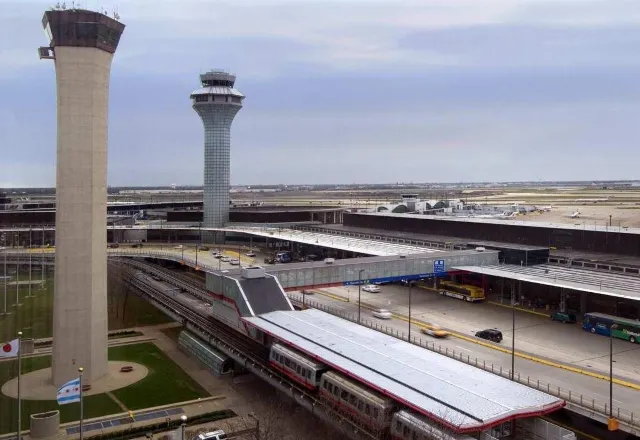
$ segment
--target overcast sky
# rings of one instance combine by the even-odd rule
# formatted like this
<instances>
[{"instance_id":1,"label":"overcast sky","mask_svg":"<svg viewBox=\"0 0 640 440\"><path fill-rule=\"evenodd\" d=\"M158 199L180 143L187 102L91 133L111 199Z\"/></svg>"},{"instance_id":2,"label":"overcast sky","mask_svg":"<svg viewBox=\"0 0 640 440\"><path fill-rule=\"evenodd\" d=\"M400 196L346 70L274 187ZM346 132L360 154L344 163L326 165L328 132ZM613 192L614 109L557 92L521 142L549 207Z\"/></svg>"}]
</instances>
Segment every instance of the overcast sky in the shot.
<instances>
[{"instance_id":1,"label":"overcast sky","mask_svg":"<svg viewBox=\"0 0 640 440\"><path fill-rule=\"evenodd\" d=\"M190 104L189 93L199 86L198 75L209 68L224 68L237 74L236 87L247 96L232 126L232 184L352 183L525 180L640 179L640 2L636 0L416 0L273 1L269 0L154 0L81 0L80 5L91 9L116 6L126 27L112 65L109 130L109 185L203 184L203 128ZM47 43L41 24L42 14L54 1L0 0L0 186L53 186L55 182L55 75L53 61L38 60L37 47Z\"/></svg>"}]
</instances>

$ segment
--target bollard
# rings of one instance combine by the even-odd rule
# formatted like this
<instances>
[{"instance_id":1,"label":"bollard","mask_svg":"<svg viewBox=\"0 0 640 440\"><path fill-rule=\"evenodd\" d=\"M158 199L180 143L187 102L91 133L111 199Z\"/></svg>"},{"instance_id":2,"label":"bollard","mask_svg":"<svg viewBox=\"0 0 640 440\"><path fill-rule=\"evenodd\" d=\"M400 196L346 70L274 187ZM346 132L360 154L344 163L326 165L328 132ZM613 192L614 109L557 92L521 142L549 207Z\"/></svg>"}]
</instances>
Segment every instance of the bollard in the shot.
<instances>
[{"instance_id":1,"label":"bollard","mask_svg":"<svg viewBox=\"0 0 640 440\"><path fill-rule=\"evenodd\" d=\"M483 369L486 370L486 361L483 361Z\"/></svg>"},{"instance_id":2,"label":"bollard","mask_svg":"<svg viewBox=\"0 0 640 440\"><path fill-rule=\"evenodd\" d=\"M446 346L445 351L446 356L448 356L449 355L448 350L448 346L447 348Z\"/></svg>"},{"instance_id":3,"label":"bollard","mask_svg":"<svg viewBox=\"0 0 640 440\"><path fill-rule=\"evenodd\" d=\"M580 405L583 405L583 396L581 393L580 398Z\"/></svg>"},{"instance_id":4,"label":"bollard","mask_svg":"<svg viewBox=\"0 0 640 440\"><path fill-rule=\"evenodd\" d=\"M470 355L468 355L467 358L467 363L470 364Z\"/></svg>"},{"instance_id":5,"label":"bollard","mask_svg":"<svg viewBox=\"0 0 640 440\"><path fill-rule=\"evenodd\" d=\"M595 409L595 399L592 399L592 408ZM605 405L605 414L606 412L606 403Z\"/></svg>"},{"instance_id":6,"label":"bollard","mask_svg":"<svg viewBox=\"0 0 640 440\"><path fill-rule=\"evenodd\" d=\"M547 387L547 392L550 393L550 385L548 382Z\"/></svg>"},{"instance_id":7,"label":"bollard","mask_svg":"<svg viewBox=\"0 0 640 440\"><path fill-rule=\"evenodd\" d=\"M569 399L571 402L571 394L572 394L570 389L569 392Z\"/></svg>"},{"instance_id":8,"label":"bollard","mask_svg":"<svg viewBox=\"0 0 640 440\"><path fill-rule=\"evenodd\" d=\"M537 389L540 389L540 383L538 378L537 383Z\"/></svg>"}]
</instances>

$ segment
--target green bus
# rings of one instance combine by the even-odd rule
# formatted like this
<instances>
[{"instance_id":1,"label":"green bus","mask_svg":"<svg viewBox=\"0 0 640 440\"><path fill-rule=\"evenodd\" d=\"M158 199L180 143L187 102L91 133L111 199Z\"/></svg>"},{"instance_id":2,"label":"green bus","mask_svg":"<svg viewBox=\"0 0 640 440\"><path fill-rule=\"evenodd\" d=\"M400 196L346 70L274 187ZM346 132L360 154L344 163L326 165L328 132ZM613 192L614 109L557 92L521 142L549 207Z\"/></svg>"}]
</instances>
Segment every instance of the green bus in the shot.
<instances>
[{"instance_id":1,"label":"green bus","mask_svg":"<svg viewBox=\"0 0 640 440\"><path fill-rule=\"evenodd\" d=\"M627 340L633 343L640 343L640 321L608 315L600 313L585 313L582 328L586 331L588 331L610 337L611 336L621 339ZM616 324L618 327L611 331L611 325Z\"/></svg>"}]
</instances>

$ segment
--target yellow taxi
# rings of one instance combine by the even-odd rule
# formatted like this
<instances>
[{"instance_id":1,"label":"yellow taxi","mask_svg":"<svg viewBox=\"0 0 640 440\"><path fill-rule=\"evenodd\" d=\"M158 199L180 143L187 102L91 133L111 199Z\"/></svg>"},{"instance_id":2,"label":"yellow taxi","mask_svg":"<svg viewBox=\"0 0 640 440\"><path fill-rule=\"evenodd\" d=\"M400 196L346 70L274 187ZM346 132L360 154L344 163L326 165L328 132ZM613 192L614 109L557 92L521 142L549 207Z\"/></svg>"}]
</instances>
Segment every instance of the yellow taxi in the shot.
<instances>
[{"instance_id":1,"label":"yellow taxi","mask_svg":"<svg viewBox=\"0 0 640 440\"><path fill-rule=\"evenodd\" d=\"M450 334L448 332L437 325L428 323L425 323L421 330L421 332L425 334L433 337L442 338L446 337Z\"/></svg>"}]
</instances>

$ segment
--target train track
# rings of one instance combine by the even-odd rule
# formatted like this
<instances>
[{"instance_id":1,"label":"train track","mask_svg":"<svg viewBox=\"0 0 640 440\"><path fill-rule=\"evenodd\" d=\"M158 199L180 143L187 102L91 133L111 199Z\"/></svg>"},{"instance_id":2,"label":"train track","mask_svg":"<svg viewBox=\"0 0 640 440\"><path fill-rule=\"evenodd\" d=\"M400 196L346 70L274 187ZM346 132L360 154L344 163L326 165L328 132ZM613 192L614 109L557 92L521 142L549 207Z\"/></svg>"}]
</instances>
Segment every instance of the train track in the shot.
<instances>
[{"instance_id":1,"label":"train track","mask_svg":"<svg viewBox=\"0 0 640 440\"><path fill-rule=\"evenodd\" d=\"M356 423L348 416L336 410L269 365L269 348L265 346L230 326L219 321L211 316L206 316L173 299L134 276L137 269L156 275L171 284L189 291L194 290L210 299L204 288L193 285L196 281L190 283L151 264L130 259L109 260L109 264L122 270L124 280L141 292L152 302L159 304L163 309L171 314L191 330L197 332L212 345L220 349L235 360L244 363L245 368L249 368L256 372L261 372L263 377L279 383L279 388L286 391L298 404L302 401L306 402L309 409L315 414L325 414L324 420L335 425L336 419L348 429L344 432L350 437L356 439L366 438L371 440L379 438L373 433L369 432L362 426Z\"/></svg>"},{"instance_id":2,"label":"train track","mask_svg":"<svg viewBox=\"0 0 640 440\"><path fill-rule=\"evenodd\" d=\"M230 326L219 321L214 315L204 314L200 311L192 309L166 295L144 281L134 277L133 271L129 271L129 276L126 281L149 296L160 296L164 299L163 304L174 309L178 314L196 324L204 331L212 333L246 353L251 355L264 362L268 362L269 349L253 339ZM164 279L169 283L177 287L184 288L190 294L194 288L183 282L177 277L160 270L150 264L136 261L128 261L120 263L139 269L147 271ZM212 299L203 288L197 288L197 298L211 301Z\"/></svg>"}]
</instances>

